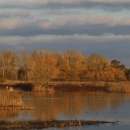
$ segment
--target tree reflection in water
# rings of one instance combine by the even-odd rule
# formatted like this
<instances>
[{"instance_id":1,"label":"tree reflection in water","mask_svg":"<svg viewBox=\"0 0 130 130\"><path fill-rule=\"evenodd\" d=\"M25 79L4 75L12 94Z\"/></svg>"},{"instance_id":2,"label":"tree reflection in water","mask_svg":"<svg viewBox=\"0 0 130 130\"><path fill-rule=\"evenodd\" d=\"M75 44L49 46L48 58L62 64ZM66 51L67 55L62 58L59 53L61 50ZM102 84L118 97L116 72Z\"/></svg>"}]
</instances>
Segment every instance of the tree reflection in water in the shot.
<instances>
[{"instance_id":1,"label":"tree reflection in water","mask_svg":"<svg viewBox=\"0 0 130 130\"><path fill-rule=\"evenodd\" d=\"M35 110L27 111L31 116L31 119L34 120L44 120L63 119L74 119L80 117L81 119L83 118L82 115L84 115L86 113L91 113L89 114L106 111L109 109L110 110L115 110L121 106L122 104L123 106L124 101L130 98L130 94L116 94L102 93L96 92L98 93L88 92L44 92L42 93L33 93L25 94L23 99L25 103L25 106L30 106L35 108ZM4 120L10 120L18 117L19 114L25 113L24 110L20 111L21 110L13 110L13 109L9 111L4 110L0 110L0 120L6 119ZM23 118L26 120L27 117Z\"/></svg>"},{"instance_id":2,"label":"tree reflection in water","mask_svg":"<svg viewBox=\"0 0 130 130\"><path fill-rule=\"evenodd\" d=\"M119 107L124 102L125 98L129 98L130 96L130 94L116 94L102 93L84 92L52 92L46 93L46 92L44 93L30 93L30 98L29 102L26 102L27 104L36 108L35 111L32 112L34 119L47 120L57 119L58 116L61 116L67 119L73 119L80 116L83 112L90 112L88 113L100 112L104 111L108 109L115 109Z\"/></svg>"}]
</instances>

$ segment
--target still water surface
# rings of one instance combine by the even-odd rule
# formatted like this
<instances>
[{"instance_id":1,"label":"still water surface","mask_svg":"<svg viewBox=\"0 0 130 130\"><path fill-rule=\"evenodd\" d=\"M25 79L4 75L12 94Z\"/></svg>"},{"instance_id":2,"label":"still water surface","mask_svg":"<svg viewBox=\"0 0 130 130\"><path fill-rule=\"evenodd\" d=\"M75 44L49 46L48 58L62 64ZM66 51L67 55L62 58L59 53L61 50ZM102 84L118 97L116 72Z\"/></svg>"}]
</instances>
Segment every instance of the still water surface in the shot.
<instances>
[{"instance_id":1,"label":"still water surface","mask_svg":"<svg viewBox=\"0 0 130 130\"><path fill-rule=\"evenodd\" d=\"M119 121L121 122L117 125L111 125L105 124L107 125L94 126L66 128L63 129L66 130L95 130L99 130L103 129L110 130L123 130L121 129L129 130L130 128L130 94L115 94L103 93L83 92L51 92L47 93L46 92L42 93L27 93L23 95L23 100L27 106L30 106L35 108L35 110L24 111L14 110L9 111L1 110L0 113L0 119L3 120L53 120L51 119L66 120L76 119L79 120L96 120L115 121ZM50 128L47 130L59 130L61 129L55 128Z\"/></svg>"}]
</instances>

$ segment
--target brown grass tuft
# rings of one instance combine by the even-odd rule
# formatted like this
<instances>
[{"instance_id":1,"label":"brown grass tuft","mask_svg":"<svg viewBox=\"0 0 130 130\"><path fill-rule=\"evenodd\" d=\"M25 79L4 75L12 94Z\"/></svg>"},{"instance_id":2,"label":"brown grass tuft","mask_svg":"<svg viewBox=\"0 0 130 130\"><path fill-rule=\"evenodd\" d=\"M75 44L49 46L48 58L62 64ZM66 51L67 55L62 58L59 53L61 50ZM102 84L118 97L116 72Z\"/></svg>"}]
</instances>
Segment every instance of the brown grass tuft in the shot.
<instances>
[{"instance_id":1,"label":"brown grass tuft","mask_svg":"<svg viewBox=\"0 0 130 130\"><path fill-rule=\"evenodd\" d=\"M14 91L2 90L0 90L0 106L3 107L19 107L23 106L23 102L21 96L18 92Z\"/></svg>"},{"instance_id":2,"label":"brown grass tuft","mask_svg":"<svg viewBox=\"0 0 130 130\"><path fill-rule=\"evenodd\" d=\"M51 92L56 91L54 89L54 85L53 87L49 86L44 86L38 85L40 86L34 86L32 91L35 92Z\"/></svg>"},{"instance_id":3,"label":"brown grass tuft","mask_svg":"<svg viewBox=\"0 0 130 130\"><path fill-rule=\"evenodd\" d=\"M130 86L110 86L112 87L108 87L106 91L112 93L130 93Z\"/></svg>"}]
</instances>

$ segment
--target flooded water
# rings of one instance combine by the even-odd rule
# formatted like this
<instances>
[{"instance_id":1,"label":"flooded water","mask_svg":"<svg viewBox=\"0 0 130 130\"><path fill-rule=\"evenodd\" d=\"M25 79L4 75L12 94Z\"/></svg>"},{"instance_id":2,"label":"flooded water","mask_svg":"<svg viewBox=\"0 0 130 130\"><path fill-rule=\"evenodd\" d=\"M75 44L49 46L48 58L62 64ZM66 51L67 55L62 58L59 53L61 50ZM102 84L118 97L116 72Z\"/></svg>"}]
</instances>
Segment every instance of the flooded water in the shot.
<instances>
[{"instance_id":1,"label":"flooded water","mask_svg":"<svg viewBox=\"0 0 130 130\"><path fill-rule=\"evenodd\" d=\"M23 95L23 100L26 105L26 106L30 106L35 108L35 110L31 110L27 111L23 110L13 110L9 111L3 110L0 111L0 120L12 120L10 121L17 120L50 120L54 119L63 120L75 120L73 119L80 120L96 120L115 121L119 121L119 124L117 125L108 124L96 126L78 127L64 128L64 130L86 130L84 129L91 130L108 129L115 130L119 130L123 129L127 130L130 129L130 94L111 94L107 93L79 92L48 92L50 93L45 92L43 93L27 93ZM57 128L47 128L50 130L60 130Z\"/></svg>"}]
</instances>

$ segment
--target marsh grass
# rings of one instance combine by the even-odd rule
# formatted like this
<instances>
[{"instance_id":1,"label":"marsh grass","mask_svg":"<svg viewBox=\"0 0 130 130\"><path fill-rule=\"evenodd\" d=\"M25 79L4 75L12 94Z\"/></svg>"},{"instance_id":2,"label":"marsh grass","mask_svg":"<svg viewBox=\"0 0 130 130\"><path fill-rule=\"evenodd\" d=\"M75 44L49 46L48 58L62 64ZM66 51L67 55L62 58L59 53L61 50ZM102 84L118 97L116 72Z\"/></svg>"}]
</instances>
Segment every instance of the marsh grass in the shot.
<instances>
[{"instance_id":1,"label":"marsh grass","mask_svg":"<svg viewBox=\"0 0 130 130\"><path fill-rule=\"evenodd\" d=\"M9 85L5 84L7 85L2 85L4 90L5 87L6 89L6 86L12 87L14 90L29 92L46 92L63 91L96 91L113 92L118 92L122 93L123 91L123 93L130 92L130 87L129 89L130 83L130 81L114 82L110 82L94 81L84 81L80 82L76 81L64 81L60 82L62 81L56 82L58 81L51 81L53 82L49 82L43 85L39 85L31 83L18 83L10 86L10 83Z\"/></svg>"},{"instance_id":2,"label":"marsh grass","mask_svg":"<svg viewBox=\"0 0 130 130\"><path fill-rule=\"evenodd\" d=\"M19 107L23 106L23 102L20 94L16 91L1 90L0 91L0 107Z\"/></svg>"},{"instance_id":3,"label":"marsh grass","mask_svg":"<svg viewBox=\"0 0 130 130\"><path fill-rule=\"evenodd\" d=\"M6 119L4 120L13 119L17 117L18 117L18 115L23 111L16 109L9 109L11 110L7 109L0 109L0 118L1 120Z\"/></svg>"},{"instance_id":4,"label":"marsh grass","mask_svg":"<svg viewBox=\"0 0 130 130\"><path fill-rule=\"evenodd\" d=\"M88 82L61 82L53 83L53 82L49 84L53 86L51 87L54 87L55 90L62 91L85 91L83 90L88 91L105 91L106 83L104 82L98 82L92 81L94 82L90 81L91 82L87 81Z\"/></svg>"},{"instance_id":5,"label":"marsh grass","mask_svg":"<svg viewBox=\"0 0 130 130\"><path fill-rule=\"evenodd\" d=\"M106 91L112 93L130 93L130 82L116 82L112 83L108 83L110 84L107 86L110 86L106 88Z\"/></svg>"},{"instance_id":6,"label":"marsh grass","mask_svg":"<svg viewBox=\"0 0 130 130\"><path fill-rule=\"evenodd\" d=\"M51 83L53 87L54 85L55 90L66 91L102 91L112 93L130 93L130 83L129 81L123 82L109 82L93 81L89 81L85 82L63 82Z\"/></svg>"},{"instance_id":7,"label":"marsh grass","mask_svg":"<svg viewBox=\"0 0 130 130\"><path fill-rule=\"evenodd\" d=\"M55 90L54 91L54 86L52 87L47 85L43 86L39 85L37 85L33 87L32 92L54 92Z\"/></svg>"}]
</instances>

